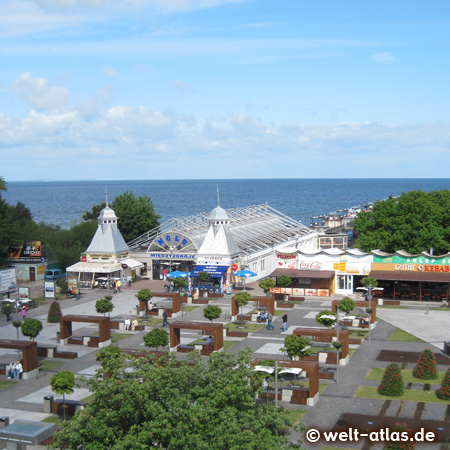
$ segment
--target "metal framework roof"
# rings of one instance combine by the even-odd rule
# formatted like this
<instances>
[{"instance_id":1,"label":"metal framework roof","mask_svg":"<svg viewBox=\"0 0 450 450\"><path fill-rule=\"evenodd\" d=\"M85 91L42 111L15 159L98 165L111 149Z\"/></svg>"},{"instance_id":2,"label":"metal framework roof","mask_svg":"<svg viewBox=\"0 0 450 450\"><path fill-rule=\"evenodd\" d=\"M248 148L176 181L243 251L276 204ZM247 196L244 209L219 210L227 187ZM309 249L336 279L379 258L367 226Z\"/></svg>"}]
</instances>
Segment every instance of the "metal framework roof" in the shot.
<instances>
[{"instance_id":1,"label":"metal framework roof","mask_svg":"<svg viewBox=\"0 0 450 450\"><path fill-rule=\"evenodd\" d=\"M250 253L291 241L315 232L301 223L289 217L265 204L245 207L226 209L229 219L229 229L240 250L246 253ZM210 212L205 212L194 215L170 219L154 229L150 230L127 244L132 249L147 250L158 235L177 232L190 238L198 250L204 239L208 229Z\"/></svg>"}]
</instances>

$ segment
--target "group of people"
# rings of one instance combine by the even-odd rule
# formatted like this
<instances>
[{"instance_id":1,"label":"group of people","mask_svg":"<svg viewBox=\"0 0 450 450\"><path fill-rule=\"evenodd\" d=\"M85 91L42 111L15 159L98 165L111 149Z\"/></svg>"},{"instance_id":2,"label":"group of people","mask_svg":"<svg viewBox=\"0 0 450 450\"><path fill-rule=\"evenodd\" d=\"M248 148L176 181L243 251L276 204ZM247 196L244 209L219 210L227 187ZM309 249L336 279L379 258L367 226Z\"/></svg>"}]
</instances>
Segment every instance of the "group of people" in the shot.
<instances>
[{"instance_id":1,"label":"group of people","mask_svg":"<svg viewBox=\"0 0 450 450\"><path fill-rule=\"evenodd\" d=\"M138 326L138 323L137 318L133 318L133 320L129 319L131 318L126 318L124 321L124 329L127 330L135 331L136 326Z\"/></svg>"},{"instance_id":2,"label":"group of people","mask_svg":"<svg viewBox=\"0 0 450 450\"><path fill-rule=\"evenodd\" d=\"M270 330L274 330L274 328L272 324L273 319L273 315L267 310L265 310L259 315L257 319L260 324L264 319L267 319L267 329ZM286 332L287 330L287 323L288 317L286 313L283 313L281 317L282 319L283 327L283 331Z\"/></svg>"},{"instance_id":3,"label":"group of people","mask_svg":"<svg viewBox=\"0 0 450 450\"><path fill-rule=\"evenodd\" d=\"M113 284L112 285L114 294L119 293L121 292L121 288L124 286L128 285L128 287L131 287L132 283L132 276L130 275L129 274L126 278L125 275L121 276L123 277L116 280L113 280Z\"/></svg>"},{"instance_id":4,"label":"group of people","mask_svg":"<svg viewBox=\"0 0 450 450\"><path fill-rule=\"evenodd\" d=\"M19 360L14 362L11 362L8 367L7 378L10 379L12 378L18 380L20 376L21 373L23 373L23 367Z\"/></svg>"},{"instance_id":5,"label":"group of people","mask_svg":"<svg viewBox=\"0 0 450 450\"><path fill-rule=\"evenodd\" d=\"M3 313L5 314L7 322L12 321L14 320L11 308L9 304L7 304L3 309ZM17 304L17 308L20 308L20 314L23 320L25 320L27 316L28 309L27 305L23 305L21 308L18 302Z\"/></svg>"}]
</instances>

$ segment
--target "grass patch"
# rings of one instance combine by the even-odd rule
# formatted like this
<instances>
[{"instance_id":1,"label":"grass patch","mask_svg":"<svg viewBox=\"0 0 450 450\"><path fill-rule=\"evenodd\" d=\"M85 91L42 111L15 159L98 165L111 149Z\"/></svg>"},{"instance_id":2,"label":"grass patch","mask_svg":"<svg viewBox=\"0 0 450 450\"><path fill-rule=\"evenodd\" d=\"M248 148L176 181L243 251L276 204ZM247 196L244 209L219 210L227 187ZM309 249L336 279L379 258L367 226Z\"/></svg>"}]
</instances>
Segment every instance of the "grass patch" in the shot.
<instances>
[{"instance_id":1,"label":"grass patch","mask_svg":"<svg viewBox=\"0 0 450 450\"><path fill-rule=\"evenodd\" d=\"M438 378L433 380L424 380L416 378L413 375L412 370L401 370L402 376L405 383L413 383L432 384L441 385L444 375L445 377L445 372L438 372ZM384 373L385 369L381 368L371 368L366 375L365 379L372 380L377 380L381 381Z\"/></svg>"},{"instance_id":2,"label":"grass patch","mask_svg":"<svg viewBox=\"0 0 450 450\"><path fill-rule=\"evenodd\" d=\"M424 342L423 340L399 328L396 328L391 335L389 339L391 341L397 341L416 342Z\"/></svg>"},{"instance_id":3,"label":"grass patch","mask_svg":"<svg viewBox=\"0 0 450 450\"><path fill-rule=\"evenodd\" d=\"M46 298L43 296L39 296L41 297L36 297L32 299L37 304L35 305L40 306L48 301L48 300L52 301L55 300L50 298ZM56 300L63 300L67 299L67 295L60 292L56 292Z\"/></svg>"},{"instance_id":4,"label":"grass patch","mask_svg":"<svg viewBox=\"0 0 450 450\"><path fill-rule=\"evenodd\" d=\"M350 358L357 349L355 348L349 348L349 356Z\"/></svg>"},{"instance_id":5,"label":"grass patch","mask_svg":"<svg viewBox=\"0 0 450 450\"><path fill-rule=\"evenodd\" d=\"M292 422L292 426L294 426L298 424L305 415L307 411L296 409L291 409L285 408L285 409L288 413L289 417Z\"/></svg>"},{"instance_id":6,"label":"grass patch","mask_svg":"<svg viewBox=\"0 0 450 450\"><path fill-rule=\"evenodd\" d=\"M227 328L231 331L238 331L255 332L267 325L263 324L258 324L250 323L252 324L246 323L244 322L242 326L239 322L233 322L235 323L230 323L224 326ZM243 327L245 328L240 328Z\"/></svg>"},{"instance_id":7,"label":"grass patch","mask_svg":"<svg viewBox=\"0 0 450 450\"><path fill-rule=\"evenodd\" d=\"M46 423L50 423L59 425L63 425L65 421L64 420L63 418L55 415L51 416L50 416L41 421L42 422Z\"/></svg>"},{"instance_id":8,"label":"grass patch","mask_svg":"<svg viewBox=\"0 0 450 450\"><path fill-rule=\"evenodd\" d=\"M284 312L285 314L285 311L279 310L275 310L274 314L272 315L277 316L281 316Z\"/></svg>"},{"instance_id":9,"label":"grass patch","mask_svg":"<svg viewBox=\"0 0 450 450\"><path fill-rule=\"evenodd\" d=\"M5 380L0 380L0 390L8 387L14 383L13 381Z\"/></svg>"},{"instance_id":10,"label":"grass patch","mask_svg":"<svg viewBox=\"0 0 450 450\"><path fill-rule=\"evenodd\" d=\"M157 326L163 323L163 319L158 317L159 318L154 318L151 316L146 316L148 317L139 318L137 319L139 325L149 326Z\"/></svg>"},{"instance_id":11,"label":"grass patch","mask_svg":"<svg viewBox=\"0 0 450 450\"><path fill-rule=\"evenodd\" d=\"M223 344L223 349L226 350L230 348L239 342L240 341L224 341Z\"/></svg>"},{"instance_id":12,"label":"grass patch","mask_svg":"<svg viewBox=\"0 0 450 450\"><path fill-rule=\"evenodd\" d=\"M121 340L127 338L128 338L133 335L128 334L116 333L112 333L111 336L111 342L112 344L116 343Z\"/></svg>"},{"instance_id":13,"label":"grass patch","mask_svg":"<svg viewBox=\"0 0 450 450\"><path fill-rule=\"evenodd\" d=\"M368 331L366 330L349 330L349 337L352 338L364 338L368 335Z\"/></svg>"},{"instance_id":14,"label":"grass patch","mask_svg":"<svg viewBox=\"0 0 450 450\"><path fill-rule=\"evenodd\" d=\"M450 311L450 308L446 307L432 307L428 309L431 309L429 310L436 311Z\"/></svg>"},{"instance_id":15,"label":"grass patch","mask_svg":"<svg viewBox=\"0 0 450 450\"><path fill-rule=\"evenodd\" d=\"M182 306L182 310L186 312L192 311L200 307L198 306Z\"/></svg>"},{"instance_id":16,"label":"grass patch","mask_svg":"<svg viewBox=\"0 0 450 450\"><path fill-rule=\"evenodd\" d=\"M405 392L402 396L398 397L392 397L384 396L379 394L376 387L372 387L360 386L355 393L355 397L364 398L370 398L383 400L392 399L390 400L410 401L415 402L434 403L450 405L450 401L445 401L437 398L435 390L425 391L409 390L405 390Z\"/></svg>"},{"instance_id":17,"label":"grass patch","mask_svg":"<svg viewBox=\"0 0 450 450\"><path fill-rule=\"evenodd\" d=\"M56 368L65 363L64 361L43 360L42 360L39 364L42 371L51 371Z\"/></svg>"}]
</instances>

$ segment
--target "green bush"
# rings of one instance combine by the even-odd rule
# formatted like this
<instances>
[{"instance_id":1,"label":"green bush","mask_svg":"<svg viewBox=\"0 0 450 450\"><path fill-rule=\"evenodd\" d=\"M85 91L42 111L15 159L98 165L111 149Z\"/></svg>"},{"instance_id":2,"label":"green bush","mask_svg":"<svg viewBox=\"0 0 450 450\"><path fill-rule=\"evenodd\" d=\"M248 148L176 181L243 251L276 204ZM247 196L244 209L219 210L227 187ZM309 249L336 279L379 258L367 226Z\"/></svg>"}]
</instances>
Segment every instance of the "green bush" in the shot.
<instances>
[{"instance_id":1,"label":"green bush","mask_svg":"<svg viewBox=\"0 0 450 450\"><path fill-rule=\"evenodd\" d=\"M441 387L437 392L437 397L443 400L450 400L450 368L446 373L443 379Z\"/></svg>"},{"instance_id":2,"label":"green bush","mask_svg":"<svg viewBox=\"0 0 450 450\"><path fill-rule=\"evenodd\" d=\"M404 384L402 375L399 366L394 363L389 365L386 369L384 374L380 385L378 388L378 394L391 397L398 397L403 395L404 391Z\"/></svg>"},{"instance_id":3,"label":"green bush","mask_svg":"<svg viewBox=\"0 0 450 450\"><path fill-rule=\"evenodd\" d=\"M310 345L310 340L305 337L292 334L286 337L284 341L284 347L280 350L286 353L291 357L304 357L310 355L310 349L304 349Z\"/></svg>"},{"instance_id":4,"label":"green bush","mask_svg":"<svg viewBox=\"0 0 450 450\"><path fill-rule=\"evenodd\" d=\"M37 319L28 318L22 323L21 327L21 331L23 335L28 337L34 341L34 340L39 334L41 330L42 332L43 326L42 322Z\"/></svg>"},{"instance_id":5,"label":"green bush","mask_svg":"<svg viewBox=\"0 0 450 450\"><path fill-rule=\"evenodd\" d=\"M413 370L413 377L426 380L436 379L438 376L438 372L436 360L434 353L430 350L426 348L420 355L417 363Z\"/></svg>"},{"instance_id":6,"label":"green bush","mask_svg":"<svg viewBox=\"0 0 450 450\"><path fill-rule=\"evenodd\" d=\"M155 328L148 333L143 338L145 346L154 348L158 349L160 347L164 347L168 345L169 341L169 337L168 333L160 328Z\"/></svg>"},{"instance_id":7,"label":"green bush","mask_svg":"<svg viewBox=\"0 0 450 450\"><path fill-rule=\"evenodd\" d=\"M390 441L384 446L384 450L415 450L415 443L412 441ZM411 429L407 427L407 424L398 423L392 428L391 432L398 432L402 437L402 433L406 432L409 435L411 435Z\"/></svg>"},{"instance_id":8,"label":"green bush","mask_svg":"<svg viewBox=\"0 0 450 450\"><path fill-rule=\"evenodd\" d=\"M47 319L48 324L49 323L60 323L60 320L62 316L60 305L58 301L54 300L51 304L49 308Z\"/></svg>"}]
</instances>

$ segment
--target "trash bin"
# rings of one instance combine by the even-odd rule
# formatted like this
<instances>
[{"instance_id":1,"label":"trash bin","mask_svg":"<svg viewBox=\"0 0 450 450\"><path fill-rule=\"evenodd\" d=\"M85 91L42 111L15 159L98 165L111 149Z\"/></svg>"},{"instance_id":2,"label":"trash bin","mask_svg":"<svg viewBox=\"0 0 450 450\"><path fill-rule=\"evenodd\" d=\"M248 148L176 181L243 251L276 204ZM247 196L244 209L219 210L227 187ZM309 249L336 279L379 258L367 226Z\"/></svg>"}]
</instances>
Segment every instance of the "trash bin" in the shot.
<instances>
[{"instance_id":1,"label":"trash bin","mask_svg":"<svg viewBox=\"0 0 450 450\"><path fill-rule=\"evenodd\" d=\"M57 331L56 334L56 340L59 344L61 342L60 333L61 335L60 331Z\"/></svg>"},{"instance_id":2,"label":"trash bin","mask_svg":"<svg viewBox=\"0 0 450 450\"><path fill-rule=\"evenodd\" d=\"M52 413L52 409L53 399L54 399L53 395L49 395L44 397L44 412L47 413Z\"/></svg>"},{"instance_id":3,"label":"trash bin","mask_svg":"<svg viewBox=\"0 0 450 450\"><path fill-rule=\"evenodd\" d=\"M9 417L7 416L2 416L4 417L0 417L0 429L7 427L9 424Z\"/></svg>"}]
</instances>

